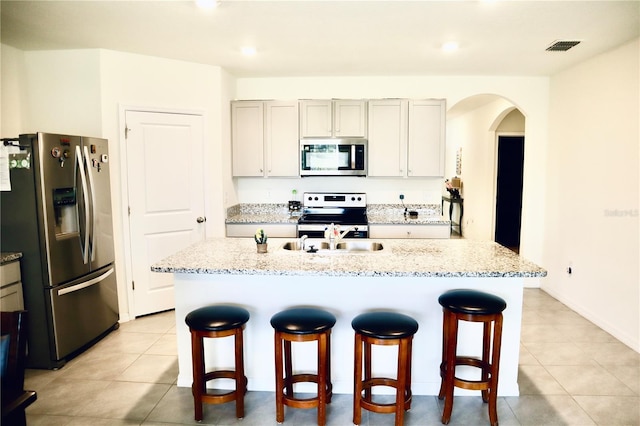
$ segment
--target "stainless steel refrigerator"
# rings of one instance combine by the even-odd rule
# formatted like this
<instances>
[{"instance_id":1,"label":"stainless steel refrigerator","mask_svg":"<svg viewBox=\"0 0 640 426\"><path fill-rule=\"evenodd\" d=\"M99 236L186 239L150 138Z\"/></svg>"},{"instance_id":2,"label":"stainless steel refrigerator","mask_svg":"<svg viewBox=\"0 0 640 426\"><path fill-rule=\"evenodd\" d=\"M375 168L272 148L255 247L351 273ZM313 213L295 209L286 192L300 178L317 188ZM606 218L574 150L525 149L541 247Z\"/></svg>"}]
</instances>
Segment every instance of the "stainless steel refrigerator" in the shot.
<instances>
[{"instance_id":1,"label":"stainless steel refrigerator","mask_svg":"<svg viewBox=\"0 0 640 426\"><path fill-rule=\"evenodd\" d=\"M28 311L29 328L28 345L28 367L51 369L61 367L67 360L117 326L119 317L118 308L110 189L108 141L104 139L58 134L37 133L21 135L15 140L4 140L4 151L9 171L9 182L4 181L0 194L1 226L1 251L22 251L21 268L25 307Z\"/></svg>"}]
</instances>

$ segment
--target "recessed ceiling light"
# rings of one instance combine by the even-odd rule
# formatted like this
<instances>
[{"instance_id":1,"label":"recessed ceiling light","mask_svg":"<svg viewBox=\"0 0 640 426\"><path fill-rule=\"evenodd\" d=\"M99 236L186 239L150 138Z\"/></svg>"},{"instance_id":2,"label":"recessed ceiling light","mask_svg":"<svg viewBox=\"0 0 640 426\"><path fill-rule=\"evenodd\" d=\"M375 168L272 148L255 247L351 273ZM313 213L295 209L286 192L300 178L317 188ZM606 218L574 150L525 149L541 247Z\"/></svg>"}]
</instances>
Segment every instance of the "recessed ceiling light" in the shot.
<instances>
[{"instance_id":1,"label":"recessed ceiling light","mask_svg":"<svg viewBox=\"0 0 640 426\"><path fill-rule=\"evenodd\" d=\"M454 41L448 41L450 42L445 42L441 47L442 51L445 52L453 52L459 49L459 43Z\"/></svg>"},{"instance_id":2,"label":"recessed ceiling light","mask_svg":"<svg viewBox=\"0 0 640 426\"><path fill-rule=\"evenodd\" d=\"M241 49L242 54L246 56L252 56L256 54L257 52L255 47L247 46L243 47Z\"/></svg>"},{"instance_id":3,"label":"recessed ceiling light","mask_svg":"<svg viewBox=\"0 0 640 426\"><path fill-rule=\"evenodd\" d=\"M209 10L214 9L219 5L220 1L218 0L195 0L196 5L200 8Z\"/></svg>"}]
</instances>

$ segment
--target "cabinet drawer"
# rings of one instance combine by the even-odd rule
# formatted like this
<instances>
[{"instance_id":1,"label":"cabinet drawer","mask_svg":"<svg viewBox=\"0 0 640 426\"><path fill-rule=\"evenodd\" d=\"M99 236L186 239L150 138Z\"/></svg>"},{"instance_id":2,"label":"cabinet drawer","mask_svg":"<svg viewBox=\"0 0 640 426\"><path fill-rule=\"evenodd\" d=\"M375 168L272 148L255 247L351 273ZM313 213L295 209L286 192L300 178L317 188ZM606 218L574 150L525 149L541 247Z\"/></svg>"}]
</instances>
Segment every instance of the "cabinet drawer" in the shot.
<instances>
[{"instance_id":1,"label":"cabinet drawer","mask_svg":"<svg viewBox=\"0 0 640 426\"><path fill-rule=\"evenodd\" d=\"M15 261L0 266L0 288L10 284L15 283L20 281L20 261Z\"/></svg>"},{"instance_id":2,"label":"cabinet drawer","mask_svg":"<svg viewBox=\"0 0 640 426\"><path fill-rule=\"evenodd\" d=\"M258 228L262 228L269 238L295 238L297 231L295 224L262 224L257 223L253 224L227 224L226 229L227 237L253 237Z\"/></svg>"},{"instance_id":3,"label":"cabinet drawer","mask_svg":"<svg viewBox=\"0 0 640 426\"><path fill-rule=\"evenodd\" d=\"M22 286L21 281L10 285L4 286L0 289L0 311L15 311L24 309Z\"/></svg>"},{"instance_id":4,"label":"cabinet drawer","mask_svg":"<svg viewBox=\"0 0 640 426\"><path fill-rule=\"evenodd\" d=\"M441 239L445 239L450 238L450 229L449 225L400 225L402 224L395 225L370 225L369 230L370 231L369 238L395 238L399 239L414 238Z\"/></svg>"}]
</instances>

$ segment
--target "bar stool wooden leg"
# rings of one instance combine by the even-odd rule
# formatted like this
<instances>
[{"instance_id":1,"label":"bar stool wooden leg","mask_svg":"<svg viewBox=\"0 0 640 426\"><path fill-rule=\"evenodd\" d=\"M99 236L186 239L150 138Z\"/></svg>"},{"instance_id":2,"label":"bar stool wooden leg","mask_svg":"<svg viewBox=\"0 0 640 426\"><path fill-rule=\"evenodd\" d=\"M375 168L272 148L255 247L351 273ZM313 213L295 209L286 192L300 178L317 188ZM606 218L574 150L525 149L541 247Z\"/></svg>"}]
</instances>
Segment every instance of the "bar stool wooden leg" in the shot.
<instances>
[{"instance_id":1,"label":"bar stool wooden leg","mask_svg":"<svg viewBox=\"0 0 640 426\"><path fill-rule=\"evenodd\" d=\"M244 396L247 391L247 382L245 379L244 368L243 345L243 328L238 328L234 336L235 342L235 372L236 394L236 418L244 418Z\"/></svg>"},{"instance_id":2,"label":"bar stool wooden leg","mask_svg":"<svg viewBox=\"0 0 640 426\"><path fill-rule=\"evenodd\" d=\"M354 400L353 423L358 426L361 422L361 402L363 387L362 367L363 359L363 344L361 334L356 333L355 337L354 360L354 395L353 393Z\"/></svg>"},{"instance_id":3,"label":"bar stool wooden leg","mask_svg":"<svg viewBox=\"0 0 640 426\"><path fill-rule=\"evenodd\" d=\"M446 351L447 357L445 363L445 374L444 381L445 393L444 397L445 403L443 411L442 420L442 424L448 424L450 421L453 405L454 383L455 376L456 356L457 339L458 329L458 322L455 314L448 312L445 315L446 317L448 332L446 336Z\"/></svg>"},{"instance_id":4,"label":"bar stool wooden leg","mask_svg":"<svg viewBox=\"0 0 640 426\"><path fill-rule=\"evenodd\" d=\"M318 397L317 418L317 422L319 426L324 426L326 422L327 385L327 334L322 332L317 344L317 363L318 361L317 370L318 374L317 393Z\"/></svg>"},{"instance_id":5,"label":"bar stool wooden leg","mask_svg":"<svg viewBox=\"0 0 640 426\"><path fill-rule=\"evenodd\" d=\"M408 344L406 339L400 339L398 351L397 383L395 409L395 426L402 426L404 421L404 414L406 407L407 378L408 366L408 361L407 357L408 351Z\"/></svg>"},{"instance_id":6,"label":"bar stool wooden leg","mask_svg":"<svg viewBox=\"0 0 640 426\"><path fill-rule=\"evenodd\" d=\"M406 380L405 391L407 394L411 394L411 388L412 380L411 382L412 370L412 365L411 361L412 357L412 338L407 343L407 356L408 364L406 370L407 371L406 376ZM411 409L412 398L408 398L408 403L405 404L405 410L407 411Z\"/></svg>"},{"instance_id":7,"label":"bar stool wooden leg","mask_svg":"<svg viewBox=\"0 0 640 426\"><path fill-rule=\"evenodd\" d=\"M202 337L197 332L193 331L191 333L192 357L192 371L193 375L192 394L194 398L194 419L200 422L203 418L203 409L202 396L205 392L205 386L204 377L205 373L204 368L204 351Z\"/></svg>"},{"instance_id":8,"label":"bar stool wooden leg","mask_svg":"<svg viewBox=\"0 0 640 426\"><path fill-rule=\"evenodd\" d=\"M285 339L283 343L284 343L284 353L285 383L286 395L289 397L293 397L293 382L290 380L286 380L293 377L292 356L292 344L290 340Z\"/></svg>"},{"instance_id":9,"label":"bar stool wooden leg","mask_svg":"<svg viewBox=\"0 0 640 426\"><path fill-rule=\"evenodd\" d=\"M491 361L491 377L489 395L489 417L492 426L498 426L497 409L497 392L499 372L499 365L501 346L501 341L503 317L500 313L494 322L493 345L493 349Z\"/></svg>"},{"instance_id":10,"label":"bar stool wooden leg","mask_svg":"<svg viewBox=\"0 0 640 426\"><path fill-rule=\"evenodd\" d=\"M275 349L276 379L276 419L277 423L282 423L284 420L284 408L283 395L282 391L285 385L283 374L283 340L280 332L276 331L274 345Z\"/></svg>"}]
</instances>

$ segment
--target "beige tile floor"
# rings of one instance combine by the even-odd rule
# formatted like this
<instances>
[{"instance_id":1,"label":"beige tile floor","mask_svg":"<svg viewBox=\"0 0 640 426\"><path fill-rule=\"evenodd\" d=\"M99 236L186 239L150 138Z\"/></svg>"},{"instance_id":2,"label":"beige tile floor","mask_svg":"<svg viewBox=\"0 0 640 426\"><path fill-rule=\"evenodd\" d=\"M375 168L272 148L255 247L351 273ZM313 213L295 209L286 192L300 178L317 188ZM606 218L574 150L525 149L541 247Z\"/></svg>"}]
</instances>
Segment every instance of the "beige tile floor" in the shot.
<instances>
[{"instance_id":1,"label":"beige tile floor","mask_svg":"<svg viewBox=\"0 0 640 426\"><path fill-rule=\"evenodd\" d=\"M500 425L640 425L640 355L539 289L525 289L519 382L522 396L499 398L498 412ZM27 370L26 388L38 390L38 399L27 411L28 425L186 425L195 424L190 389L176 387L177 366L174 312L165 312L125 323L93 347L58 371ZM268 392L249 392L246 397L246 417L241 421L235 420L233 404L205 405L205 420L200 424L215 425L276 425L274 395ZM478 395L455 398L451 425L477 425L488 424L486 408ZM407 425L439 425L442 403L434 396L415 396L411 410L405 416ZM335 394L328 410L328 424L341 426L352 425L352 396ZM315 425L316 410L286 409L285 425ZM393 425L393 416L363 412L363 425Z\"/></svg>"}]
</instances>

